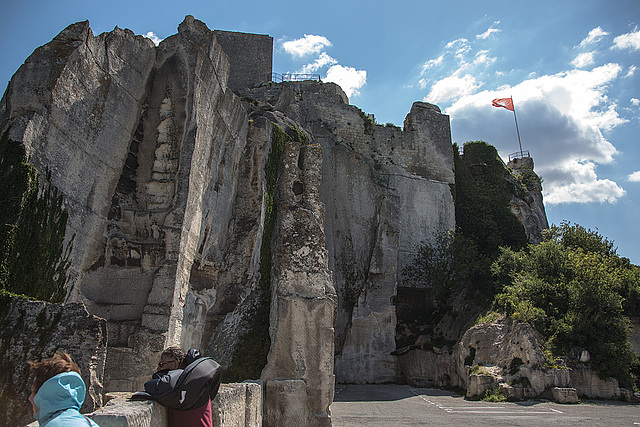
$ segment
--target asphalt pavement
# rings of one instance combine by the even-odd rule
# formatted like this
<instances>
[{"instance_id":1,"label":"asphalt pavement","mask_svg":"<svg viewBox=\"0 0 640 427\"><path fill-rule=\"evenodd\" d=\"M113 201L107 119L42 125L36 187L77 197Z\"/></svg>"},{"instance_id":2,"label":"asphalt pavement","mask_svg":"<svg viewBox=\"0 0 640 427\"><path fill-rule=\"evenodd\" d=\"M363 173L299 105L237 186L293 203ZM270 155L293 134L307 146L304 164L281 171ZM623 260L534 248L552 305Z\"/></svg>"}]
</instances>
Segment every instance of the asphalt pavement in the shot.
<instances>
[{"instance_id":1,"label":"asphalt pavement","mask_svg":"<svg viewBox=\"0 0 640 427\"><path fill-rule=\"evenodd\" d=\"M498 403L466 400L461 396L445 390L420 388L402 385L336 385L334 401L331 407L333 427L432 426L585 426L640 426L640 405L615 401L602 401L584 400L580 403L571 405L545 401L506 402Z\"/></svg>"}]
</instances>

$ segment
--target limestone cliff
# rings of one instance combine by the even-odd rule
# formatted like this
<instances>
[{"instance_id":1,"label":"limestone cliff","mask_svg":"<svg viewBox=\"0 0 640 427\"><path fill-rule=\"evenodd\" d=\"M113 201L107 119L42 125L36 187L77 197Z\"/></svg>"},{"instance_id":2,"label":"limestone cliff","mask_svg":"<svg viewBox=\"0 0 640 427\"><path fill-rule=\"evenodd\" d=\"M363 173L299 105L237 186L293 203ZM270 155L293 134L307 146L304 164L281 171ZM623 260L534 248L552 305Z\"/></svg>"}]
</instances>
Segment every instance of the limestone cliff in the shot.
<instances>
[{"instance_id":1,"label":"limestone cliff","mask_svg":"<svg viewBox=\"0 0 640 427\"><path fill-rule=\"evenodd\" d=\"M105 374L106 390L138 390L154 368L160 349L170 344L201 348L227 368L237 365L238 356L255 349L242 347L246 337L254 333L255 313L266 307L263 360L257 366L272 383L273 409L302 393L314 411L303 413L319 425L329 424L333 384L334 350L336 381L365 383L403 381L403 368L396 350L396 305L403 269L411 260L418 244L455 227L454 176L449 119L433 104L414 102L402 128L378 125L350 102L338 85L313 81L276 83L233 78L233 90L228 87L231 72L252 67L250 56L237 51L227 56L216 34L229 50L250 42L251 35L243 34L241 40L209 30L205 24L188 15L175 34L156 46L149 40L120 29L95 36L85 21L71 25L45 46L37 49L14 75L0 103L0 132L9 129L11 138L24 144L37 170L51 170L51 181L63 192L69 213L67 236L75 235L68 302L84 302L90 313L107 319L108 341ZM546 223L540 197L517 193L512 208L529 228L532 242ZM288 145L283 159L273 160L275 133L285 133ZM254 66L271 67L262 47ZM297 349L295 364L288 366L287 349ZM267 183L280 176L276 198ZM256 46L269 46L268 36L260 36ZM533 223L521 200L539 220ZM266 69L259 68L255 78L263 78ZM259 287L267 275L266 290ZM289 417L298 417L292 405Z\"/></svg>"},{"instance_id":2,"label":"limestone cliff","mask_svg":"<svg viewBox=\"0 0 640 427\"><path fill-rule=\"evenodd\" d=\"M228 238L234 234L234 210L242 209L243 200L234 205L240 160L246 153L247 116L238 98L225 87L230 66L213 33L201 22L187 16L176 35L166 39L157 47L149 40L119 28L94 37L87 21L71 25L48 44L36 50L13 77L0 105L0 129L10 128L10 138L23 142L36 168L51 170L51 181L63 192L70 215L67 235L76 235L72 256L72 285L69 301L85 301L90 312L108 320L109 344L105 384L108 389L137 390L153 368L159 351L169 343L199 346L205 317L210 309L225 311L216 293L224 294L233 280L240 289L256 275L253 250L260 235L253 233L248 241ZM242 244L248 260L223 268L228 246ZM208 281L221 271L232 277L215 287ZM260 200L251 213L260 218ZM234 298L241 299L243 292L233 289Z\"/></svg>"},{"instance_id":3,"label":"limestone cliff","mask_svg":"<svg viewBox=\"0 0 640 427\"><path fill-rule=\"evenodd\" d=\"M399 380L399 369L394 355L396 322L394 299L403 266L409 263L418 244L433 237L437 233L454 228L454 209L450 186L454 182L449 120L436 106L419 102L414 104L404 123L404 129L375 125L361 110L348 104L346 96L337 85L314 82L292 82L280 84L270 84L242 92L242 96L255 102L247 106L256 112L275 109L300 125L323 150L322 181L320 196L326 207L324 226L330 267L338 297L335 373L337 381L362 383Z\"/></svg>"}]
</instances>

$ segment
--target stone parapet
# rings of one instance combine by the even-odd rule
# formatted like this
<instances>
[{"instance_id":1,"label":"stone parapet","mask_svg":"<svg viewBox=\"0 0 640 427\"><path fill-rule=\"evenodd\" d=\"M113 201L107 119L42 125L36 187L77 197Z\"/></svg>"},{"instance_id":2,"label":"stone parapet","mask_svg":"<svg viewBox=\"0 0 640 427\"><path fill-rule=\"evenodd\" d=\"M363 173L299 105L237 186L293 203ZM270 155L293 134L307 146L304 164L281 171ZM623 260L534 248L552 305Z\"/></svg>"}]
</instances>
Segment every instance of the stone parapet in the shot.
<instances>
[{"instance_id":1,"label":"stone parapet","mask_svg":"<svg viewBox=\"0 0 640 427\"><path fill-rule=\"evenodd\" d=\"M222 384L216 397L212 402L213 427L260 427L262 423L262 415L261 384L253 382ZM130 400L131 393L117 392L119 393L110 393L104 398L109 400L104 407L86 416L103 427L168 427L167 409L155 401L134 401ZM40 424L36 421L26 427L36 427Z\"/></svg>"}]
</instances>

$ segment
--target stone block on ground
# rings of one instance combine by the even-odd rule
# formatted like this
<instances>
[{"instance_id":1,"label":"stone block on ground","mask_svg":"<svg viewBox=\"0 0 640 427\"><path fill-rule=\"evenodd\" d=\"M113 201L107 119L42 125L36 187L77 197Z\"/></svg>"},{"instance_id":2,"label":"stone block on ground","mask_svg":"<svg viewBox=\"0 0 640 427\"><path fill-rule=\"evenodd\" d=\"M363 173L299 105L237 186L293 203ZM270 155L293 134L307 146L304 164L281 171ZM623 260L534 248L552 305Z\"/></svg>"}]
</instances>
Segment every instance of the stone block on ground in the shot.
<instances>
[{"instance_id":1,"label":"stone block on ground","mask_svg":"<svg viewBox=\"0 0 640 427\"><path fill-rule=\"evenodd\" d=\"M554 401L558 403L565 404L575 404L579 402L576 390L575 388L567 388L553 387L551 391L552 391L552 396Z\"/></svg>"}]
</instances>

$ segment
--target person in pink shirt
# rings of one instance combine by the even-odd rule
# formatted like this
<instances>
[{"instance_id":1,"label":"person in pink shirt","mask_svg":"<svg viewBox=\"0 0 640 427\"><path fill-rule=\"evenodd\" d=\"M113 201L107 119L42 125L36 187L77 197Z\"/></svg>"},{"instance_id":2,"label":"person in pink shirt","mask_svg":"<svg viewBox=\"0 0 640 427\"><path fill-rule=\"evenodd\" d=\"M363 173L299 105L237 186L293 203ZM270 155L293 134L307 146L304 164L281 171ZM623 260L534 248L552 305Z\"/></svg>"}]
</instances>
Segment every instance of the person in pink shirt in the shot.
<instances>
[{"instance_id":1,"label":"person in pink shirt","mask_svg":"<svg viewBox=\"0 0 640 427\"><path fill-rule=\"evenodd\" d=\"M211 407L211 401L216 395L220 385L221 377L221 367L212 359L208 357L200 357L198 350L190 349L187 353L181 347L169 347L163 351L155 373L150 381L145 383L145 393L136 393L135 398L149 398L157 401L168 408L168 415L169 427L213 427L213 419Z\"/></svg>"}]
</instances>

